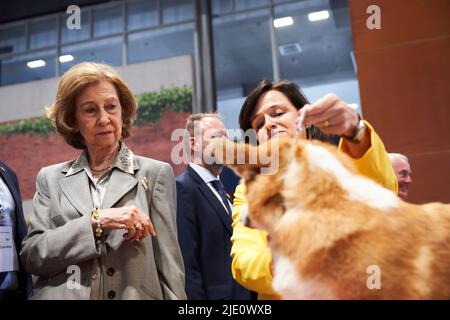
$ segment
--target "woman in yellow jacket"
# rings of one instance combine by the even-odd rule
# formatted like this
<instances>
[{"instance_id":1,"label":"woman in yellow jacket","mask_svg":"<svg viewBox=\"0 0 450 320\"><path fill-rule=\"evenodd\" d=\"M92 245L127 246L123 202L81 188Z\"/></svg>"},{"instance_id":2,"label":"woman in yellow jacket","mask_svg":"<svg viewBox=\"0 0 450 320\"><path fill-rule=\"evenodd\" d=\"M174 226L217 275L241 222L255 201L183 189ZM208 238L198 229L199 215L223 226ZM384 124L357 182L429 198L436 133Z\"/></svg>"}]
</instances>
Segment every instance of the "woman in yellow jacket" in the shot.
<instances>
[{"instance_id":1,"label":"woman in yellow jacket","mask_svg":"<svg viewBox=\"0 0 450 320\"><path fill-rule=\"evenodd\" d=\"M289 81L271 82L263 80L247 97L241 110L239 118L241 130L255 129L256 139L260 143L270 139L285 136L295 136L299 116L305 111L303 125L307 126L306 130L301 130L304 138L318 139L324 141L331 141L335 137L339 137L339 149L351 157L361 173L397 193L398 186L396 178L382 141L368 122L361 119L353 107L348 105L333 94L327 95L310 106L296 84ZM246 202L244 185L240 184L236 189L233 207L232 264L232 273L236 281L248 289L258 293L258 299L279 299L278 294L271 288L272 278L272 256L268 243L267 232L247 227L240 222L239 218L242 207Z\"/></svg>"}]
</instances>

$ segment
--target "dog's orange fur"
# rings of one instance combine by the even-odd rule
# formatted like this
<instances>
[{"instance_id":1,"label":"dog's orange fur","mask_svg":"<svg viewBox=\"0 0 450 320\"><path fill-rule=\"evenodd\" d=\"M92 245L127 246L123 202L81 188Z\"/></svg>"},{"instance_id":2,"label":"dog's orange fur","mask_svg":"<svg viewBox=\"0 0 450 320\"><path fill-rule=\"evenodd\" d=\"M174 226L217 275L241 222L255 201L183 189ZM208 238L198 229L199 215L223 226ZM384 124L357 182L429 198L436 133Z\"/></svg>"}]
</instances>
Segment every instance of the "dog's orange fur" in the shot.
<instances>
[{"instance_id":1,"label":"dog's orange fur","mask_svg":"<svg viewBox=\"0 0 450 320\"><path fill-rule=\"evenodd\" d=\"M275 277L277 276L277 257L285 257L290 261L300 281L309 280L313 283L311 290L314 291L314 282L333 294L320 296L323 291L317 288L317 294L304 292L295 297L354 299L450 299L450 206L438 203L415 205L398 200L398 207L381 210L360 201L351 200L336 178L330 173L316 168L312 169L306 154L306 145L311 144L325 148L354 175L360 176L350 159L333 147L319 142L299 141L287 138L268 142L257 147L229 142L217 141L214 149L216 158L223 161L225 152L245 152L247 159L252 152L256 153L264 149L267 154L278 153L279 169L271 174L260 174L260 169L268 165L227 163L244 179L246 187L246 198L249 208L249 217L254 225L269 232L271 239L270 245L274 255ZM381 274L381 289L369 289L366 282L371 275L366 270L372 265L380 266ZM293 283L291 287L279 294L290 299L297 284ZM295 161L298 165L293 168L288 165ZM294 140L296 144L292 150Z\"/></svg>"}]
</instances>

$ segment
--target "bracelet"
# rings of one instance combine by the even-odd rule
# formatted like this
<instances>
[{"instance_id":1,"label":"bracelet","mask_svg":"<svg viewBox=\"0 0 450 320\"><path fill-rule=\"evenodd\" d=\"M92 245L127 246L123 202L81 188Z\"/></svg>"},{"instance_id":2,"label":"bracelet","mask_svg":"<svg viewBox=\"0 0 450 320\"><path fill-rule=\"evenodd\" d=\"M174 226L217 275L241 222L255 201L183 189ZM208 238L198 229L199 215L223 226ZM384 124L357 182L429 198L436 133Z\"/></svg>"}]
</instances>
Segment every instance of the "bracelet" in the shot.
<instances>
[{"instance_id":1,"label":"bracelet","mask_svg":"<svg viewBox=\"0 0 450 320\"><path fill-rule=\"evenodd\" d=\"M96 220L96 224L95 235L98 239L99 238L101 237L103 233L103 229L101 227L101 223L100 218L98 212L98 208L93 208L91 212L92 217Z\"/></svg>"},{"instance_id":2,"label":"bracelet","mask_svg":"<svg viewBox=\"0 0 450 320\"><path fill-rule=\"evenodd\" d=\"M366 133L367 133L367 129L365 124L361 117L356 128L352 136L348 137L349 136L343 136L345 139L353 143L360 143L363 139Z\"/></svg>"}]
</instances>

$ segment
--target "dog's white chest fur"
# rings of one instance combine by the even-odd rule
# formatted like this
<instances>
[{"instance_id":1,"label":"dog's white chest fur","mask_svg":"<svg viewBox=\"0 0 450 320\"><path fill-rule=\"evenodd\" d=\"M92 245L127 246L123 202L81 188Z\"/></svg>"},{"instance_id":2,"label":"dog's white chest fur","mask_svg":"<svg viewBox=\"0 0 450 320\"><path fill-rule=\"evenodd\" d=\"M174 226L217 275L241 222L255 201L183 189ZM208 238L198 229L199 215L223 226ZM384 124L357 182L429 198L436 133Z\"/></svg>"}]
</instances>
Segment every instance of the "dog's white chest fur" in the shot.
<instances>
[{"instance_id":1,"label":"dog's white chest fur","mask_svg":"<svg viewBox=\"0 0 450 320\"><path fill-rule=\"evenodd\" d=\"M292 300L316 300L320 299L329 300L337 299L337 297L329 286L319 280L300 277L292 262L286 257L275 254L273 254L274 264L274 276L272 284L274 290L280 293L283 299Z\"/></svg>"}]
</instances>

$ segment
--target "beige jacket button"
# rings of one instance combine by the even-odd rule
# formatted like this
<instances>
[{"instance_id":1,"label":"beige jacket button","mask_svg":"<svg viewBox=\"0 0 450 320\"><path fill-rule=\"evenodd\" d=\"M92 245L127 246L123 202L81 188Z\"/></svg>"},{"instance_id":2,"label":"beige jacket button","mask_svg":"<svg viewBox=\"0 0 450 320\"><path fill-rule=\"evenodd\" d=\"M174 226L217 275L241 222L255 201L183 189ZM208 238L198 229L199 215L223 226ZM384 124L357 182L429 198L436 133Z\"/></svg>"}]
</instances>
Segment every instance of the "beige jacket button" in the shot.
<instances>
[{"instance_id":1,"label":"beige jacket button","mask_svg":"<svg viewBox=\"0 0 450 320\"><path fill-rule=\"evenodd\" d=\"M109 291L107 295L109 299L114 299L116 295L115 291L111 290L112 291Z\"/></svg>"},{"instance_id":2,"label":"beige jacket button","mask_svg":"<svg viewBox=\"0 0 450 320\"><path fill-rule=\"evenodd\" d=\"M115 269L111 267L107 269L107 275L109 276L113 276L115 272Z\"/></svg>"}]
</instances>

